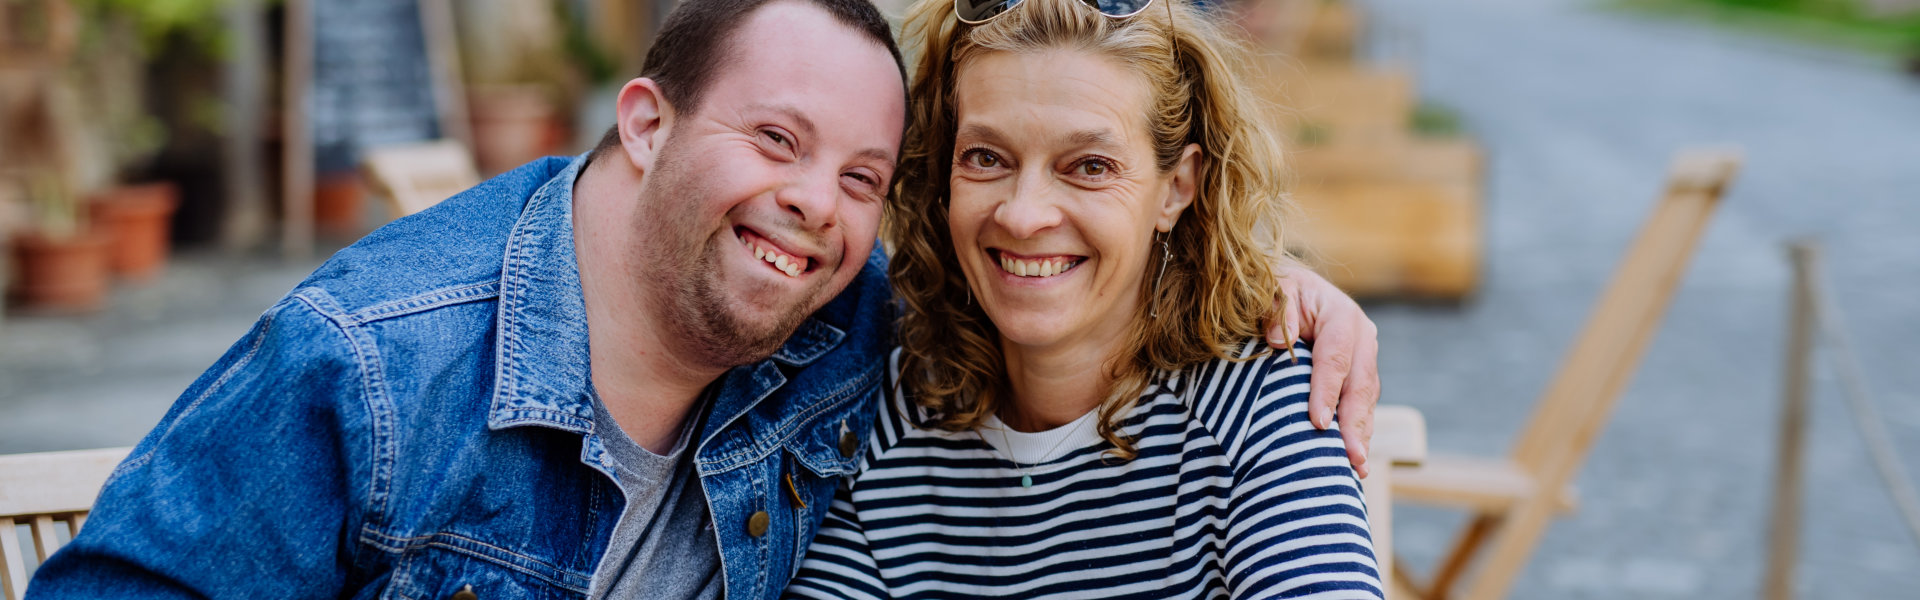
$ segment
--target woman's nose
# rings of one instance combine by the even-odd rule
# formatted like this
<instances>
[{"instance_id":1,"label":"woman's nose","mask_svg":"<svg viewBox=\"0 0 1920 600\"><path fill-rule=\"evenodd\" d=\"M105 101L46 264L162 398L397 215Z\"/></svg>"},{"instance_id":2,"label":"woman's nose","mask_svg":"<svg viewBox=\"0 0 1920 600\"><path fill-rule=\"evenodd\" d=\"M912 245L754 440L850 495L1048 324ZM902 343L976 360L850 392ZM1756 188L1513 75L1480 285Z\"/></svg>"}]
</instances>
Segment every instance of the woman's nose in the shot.
<instances>
[{"instance_id":1,"label":"woman's nose","mask_svg":"<svg viewBox=\"0 0 1920 600\"><path fill-rule=\"evenodd\" d=\"M994 214L995 222L1016 238L1025 239L1045 230L1059 225L1062 219L1057 194L1043 177L1022 176L1012 195L997 207Z\"/></svg>"}]
</instances>

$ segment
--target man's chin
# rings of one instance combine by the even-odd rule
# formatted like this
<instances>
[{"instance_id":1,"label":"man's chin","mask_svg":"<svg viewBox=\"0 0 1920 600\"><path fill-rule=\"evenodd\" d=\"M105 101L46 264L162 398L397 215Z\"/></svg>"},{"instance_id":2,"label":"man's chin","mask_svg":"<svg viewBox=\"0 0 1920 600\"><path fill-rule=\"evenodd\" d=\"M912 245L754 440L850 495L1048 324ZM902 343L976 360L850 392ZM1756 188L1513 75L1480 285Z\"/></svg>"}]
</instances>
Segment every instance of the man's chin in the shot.
<instances>
[{"instance_id":1,"label":"man's chin","mask_svg":"<svg viewBox=\"0 0 1920 600\"><path fill-rule=\"evenodd\" d=\"M755 363L771 356L786 342L812 312L811 303L794 303L785 308L748 309L745 302L709 302L704 302L680 324L688 338L695 342L694 350L702 354L701 362L720 367L731 367Z\"/></svg>"}]
</instances>

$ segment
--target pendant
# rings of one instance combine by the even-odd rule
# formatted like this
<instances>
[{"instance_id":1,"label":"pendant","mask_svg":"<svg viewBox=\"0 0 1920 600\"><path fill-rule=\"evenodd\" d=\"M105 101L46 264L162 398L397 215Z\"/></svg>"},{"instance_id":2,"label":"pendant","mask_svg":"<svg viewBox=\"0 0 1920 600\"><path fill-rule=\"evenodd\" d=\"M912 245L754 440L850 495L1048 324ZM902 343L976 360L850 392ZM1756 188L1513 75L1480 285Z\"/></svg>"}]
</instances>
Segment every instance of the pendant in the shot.
<instances>
[{"instance_id":1,"label":"pendant","mask_svg":"<svg viewBox=\"0 0 1920 600\"><path fill-rule=\"evenodd\" d=\"M1021 480L1021 484L1023 488L1032 488L1032 479L1030 475L1023 475Z\"/></svg>"}]
</instances>

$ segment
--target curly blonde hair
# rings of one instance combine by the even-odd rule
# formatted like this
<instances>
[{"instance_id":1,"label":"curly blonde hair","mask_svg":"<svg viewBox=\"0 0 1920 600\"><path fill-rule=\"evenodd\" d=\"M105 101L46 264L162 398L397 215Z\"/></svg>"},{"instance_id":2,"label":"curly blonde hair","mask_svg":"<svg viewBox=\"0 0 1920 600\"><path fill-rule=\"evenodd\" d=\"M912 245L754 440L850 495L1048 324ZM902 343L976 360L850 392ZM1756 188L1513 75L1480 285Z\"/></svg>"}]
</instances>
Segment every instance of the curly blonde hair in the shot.
<instances>
[{"instance_id":1,"label":"curly blonde hair","mask_svg":"<svg viewBox=\"0 0 1920 600\"><path fill-rule=\"evenodd\" d=\"M1244 340L1257 336L1279 288L1271 261L1280 256L1279 217L1286 202L1281 142L1263 120L1267 108L1249 85L1250 53L1206 14L1175 0L1123 20L1102 16L1077 0L1026 0L986 24L968 27L954 17L953 0L921 0L909 11L903 35L916 63L900 177L887 209L886 237L894 250L889 274L903 307L900 330L902 385L922 410L921 426L957 431L974 428L1010 396L998 331L980 307L961 301L971 295L953 248L947 213L956 124L953 86L959 66L992 52L1030 53L1064 47L1107 57L1150 82L1152 102L1147 115L1161 173L1173 168L1190 142L1203 149L1195 199L1167 239L1172 254L1159 285L1145 284L1124 347L1116 348L1107 363L1112 384L1099 408L1098 431L1122 458L1131 459L1134 448L1117 423L1157 370L1173 370L1214 358L1229 359ZM1148 260L1145 281L1153 282L1162 261Z\"/></svg>"}]
</instances>

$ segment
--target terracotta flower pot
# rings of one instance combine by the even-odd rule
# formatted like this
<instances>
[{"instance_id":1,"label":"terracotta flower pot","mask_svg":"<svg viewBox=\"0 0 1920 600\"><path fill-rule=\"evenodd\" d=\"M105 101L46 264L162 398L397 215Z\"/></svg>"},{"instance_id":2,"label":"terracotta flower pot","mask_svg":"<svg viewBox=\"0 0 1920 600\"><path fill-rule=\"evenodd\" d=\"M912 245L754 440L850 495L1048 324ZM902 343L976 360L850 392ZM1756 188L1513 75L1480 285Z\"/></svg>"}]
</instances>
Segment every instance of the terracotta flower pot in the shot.
<instances>
[{"instance_id":1,"label":"terracotta flower pot","mask_svg":"<svg viewBox=\"0 0 1920 600\"><path fill-rule=\"evenodd\" d=\"M360 176L354 172L344 172L321 177L316 185L314 199L314 219L316 230L326 234L336 236L353 236L362 232L363 220L364 192Z\"/></svg>"},{"instance_id":2,"label":"terracotta flower pot","mask_svg":"<svg viewBox=\"0 0 1920 600\"><path fill-rule=\"evenodd\" d=\"M30 231L16 237L13 244L16 258L18 286L14 291L21 307L30 310L69 313L95 311L104 306L110 282L109 269L110 244L107 237L96 232L87 232L64 238L50 238Z\"/></svg>"},{"instance_id":3,"label":"terracotta flower pot","mask_svg":"<svg viewBox=\"0 0 1920 600\"><path fill-rule=\"evenodd\" d=\"M89 204L91 222L96 230L110 240L109 263L112 273L128 279L139 281L149 280L161 272L166 264L170 250L170 218L179 203L178 187L168 182L114 187L94 195Z\"/></svg>"},{"instance_id":4,"label":"terracotta flower pot","mask_svg":"<svg viewBox=\"0 0 1920 600\"><path fill-rule=\"evenodd\" d=\"M489 176L500 173L553 152L566 129L559 121L559 110L543 88L529 85L495 85L491 86L476 86L469 95L476 160L484 175Z\"/></svg>"}]
</instances>

